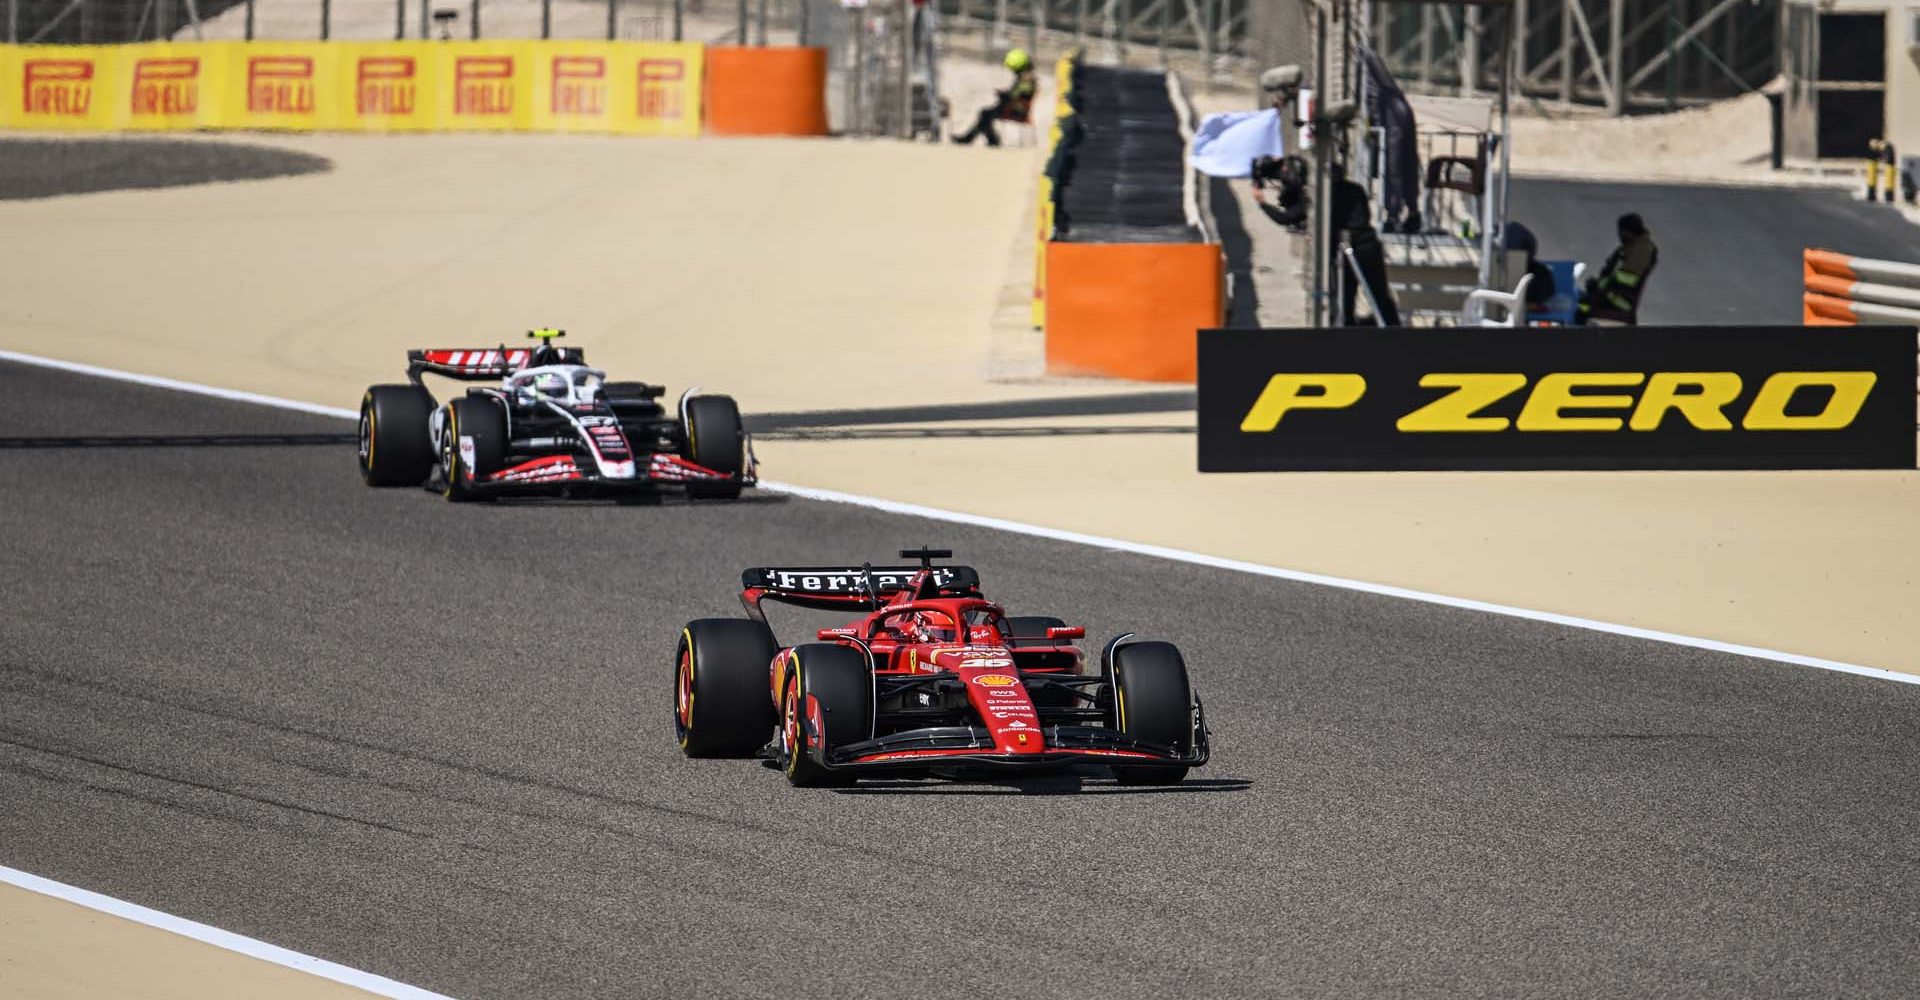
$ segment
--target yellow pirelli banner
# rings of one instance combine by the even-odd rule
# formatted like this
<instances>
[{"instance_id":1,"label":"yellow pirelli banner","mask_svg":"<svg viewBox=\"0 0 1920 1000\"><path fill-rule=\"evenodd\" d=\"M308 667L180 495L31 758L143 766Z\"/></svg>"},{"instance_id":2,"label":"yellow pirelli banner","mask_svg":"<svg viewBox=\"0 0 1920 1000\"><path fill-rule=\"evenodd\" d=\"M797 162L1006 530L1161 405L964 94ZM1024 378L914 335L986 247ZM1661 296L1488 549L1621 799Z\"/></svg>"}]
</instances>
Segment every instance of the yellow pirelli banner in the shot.
<instances>
[{"instance_id":1,"label":"yellow pirelli banner","mask_svg":"<svg viewBox=\"0 0 1920 1000\"><path fill-rule=\"evenodd\" d=\"M275 129L305 131L543 131L692 136L700 133L703 47L692 43L489 41L412 42L225 42L145 44L118 46L0 46L0 128L83 131L187 129Z\"/></svg>"}]
</instances>

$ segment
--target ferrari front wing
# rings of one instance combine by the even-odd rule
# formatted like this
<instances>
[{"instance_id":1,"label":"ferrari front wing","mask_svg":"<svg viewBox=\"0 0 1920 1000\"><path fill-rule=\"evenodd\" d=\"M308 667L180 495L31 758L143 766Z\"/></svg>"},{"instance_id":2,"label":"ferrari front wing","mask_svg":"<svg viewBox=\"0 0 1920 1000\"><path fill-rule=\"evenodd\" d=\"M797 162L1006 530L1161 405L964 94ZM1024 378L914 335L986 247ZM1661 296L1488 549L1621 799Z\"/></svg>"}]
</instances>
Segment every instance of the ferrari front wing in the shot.
<instances>
[{"instance_id":1,"label":"ferrari front wing","mask_svg":"<svg viewBox=\"0 0 1920 1000\"><path fill-rule=\"evenodd\" d=\"M815 763L829 770L878 771L916 769L939 766L1025 771L1064 768L1075 764L1200 766L1208 761L1209 750L1203 718L1197 723L1195 745L1190 751L1139 740L1109 728L1074 725L1040 726L1045 746L1038 752L1007 753L997 749L990 730L982 726L943 726L900 732L823 751L825 738L810 741L808 753Z\"/></svg>"}]
</instances>

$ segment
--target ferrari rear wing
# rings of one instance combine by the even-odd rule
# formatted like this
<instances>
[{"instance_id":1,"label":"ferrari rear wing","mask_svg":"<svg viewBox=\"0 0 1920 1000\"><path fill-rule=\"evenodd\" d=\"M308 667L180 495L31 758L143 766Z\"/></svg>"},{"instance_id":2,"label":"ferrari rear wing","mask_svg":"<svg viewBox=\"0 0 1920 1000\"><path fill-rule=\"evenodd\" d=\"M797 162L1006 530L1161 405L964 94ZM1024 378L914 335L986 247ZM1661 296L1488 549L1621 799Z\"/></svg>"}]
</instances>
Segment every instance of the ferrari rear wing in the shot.
<instances>
[{"instance_id":1,"label":"ferrari rear wing","mask_svg":"<svg viewBox=\"0 0 1920 1000\"><path fill-rule=\"evenodd\" d=\"M428 349L408 351L408 379L418 384L421 374L431 373L462 381L484 381L502 378L529 363L533 349L523 348L505 349L498 347L467 349ZM561 364L584 364L584 350L579 348L556 348Z\"/></svg>"},{"instance_id":2,"label":"ferrari rear wing","mask_svg":"<svg viewBox=\"0 0 1920 1000\"><path fill-rule=\"evenodd\" d=\"M818 610L878 608L896 596L916 590L922 573L930 574L918 597L979 597L980 580L977 571L969 566L950 565L937 567L901 566L808 567L796 568L759 567L743 570L741 599L751 617L764 618L759 606L763 599Z\"/></svg>"}]
</instances>

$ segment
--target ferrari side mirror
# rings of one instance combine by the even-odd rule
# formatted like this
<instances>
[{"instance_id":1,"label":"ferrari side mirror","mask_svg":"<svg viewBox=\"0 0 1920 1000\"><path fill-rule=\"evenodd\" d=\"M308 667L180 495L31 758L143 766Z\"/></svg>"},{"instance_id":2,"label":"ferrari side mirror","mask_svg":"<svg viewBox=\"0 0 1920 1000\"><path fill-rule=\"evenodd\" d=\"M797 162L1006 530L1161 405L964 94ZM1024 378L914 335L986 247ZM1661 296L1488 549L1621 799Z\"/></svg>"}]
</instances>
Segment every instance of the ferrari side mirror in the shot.
<instances>
[{"instance_id":1,"label":"ferrari side mirror","mask_svg":"<svg viewBox=\"0 0 1920 1000\"><path fill-rule=\"evenodd\" d=\"M858 636L858 629L849 627L840 628L823 628L818 630L817 635L818 641L829 642L844 638L854 638Z\"/></svg>"},{"instance_id":2,"label":"ferrari side mirror","mask_svg":"<svg viewBox=\"0 0 1920 1000\"><path fill-rule=\"evenodd\" d=\"M1047 628L1046 638L1057 640L1064 639L1068 640L1084 638L1086 632L1083 626L1056 626Z\"/></svg>"}]
</instances>

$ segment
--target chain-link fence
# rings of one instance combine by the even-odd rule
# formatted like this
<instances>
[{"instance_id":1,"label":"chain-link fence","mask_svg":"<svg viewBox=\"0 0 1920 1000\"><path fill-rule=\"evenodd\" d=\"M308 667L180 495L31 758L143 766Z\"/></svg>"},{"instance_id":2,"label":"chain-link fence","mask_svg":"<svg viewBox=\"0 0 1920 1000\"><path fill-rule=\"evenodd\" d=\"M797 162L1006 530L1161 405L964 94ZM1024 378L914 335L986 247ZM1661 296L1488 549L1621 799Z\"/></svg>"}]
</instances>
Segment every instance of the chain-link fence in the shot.
<instances>
[{"instance_id":1,"label":"chain-link fence","mask_svg":"<svg viewBox=\"0 0 1920 1000\"><path fill-rule=\"evenodd\" d=\"M448 39L594 39L648 41L682 40L721 44L793 44L804 41L802 11L810 6L838 10L830 0L345 0L0 0L6 41L41 44L109 44L146 41L217 39L319 40Z\"/></svg>"},{"instance_id":2,"label":"chain-link fence","mask_svg":"<svg viewBox=\"0 0 1920 1000\"><path fill-rule=\"evenodd\" d=\"M1297 6L1297 0L933 0L940 13L947 51L962 55L975 55L995 61L1010 47L1052 52L1080 47L1098 65L1172 68L1207 87L1221 82L1246 85L1266 62L1255 41L1256 25L1269 18L1268 8Z\"/></svg>"}]
</instances>

